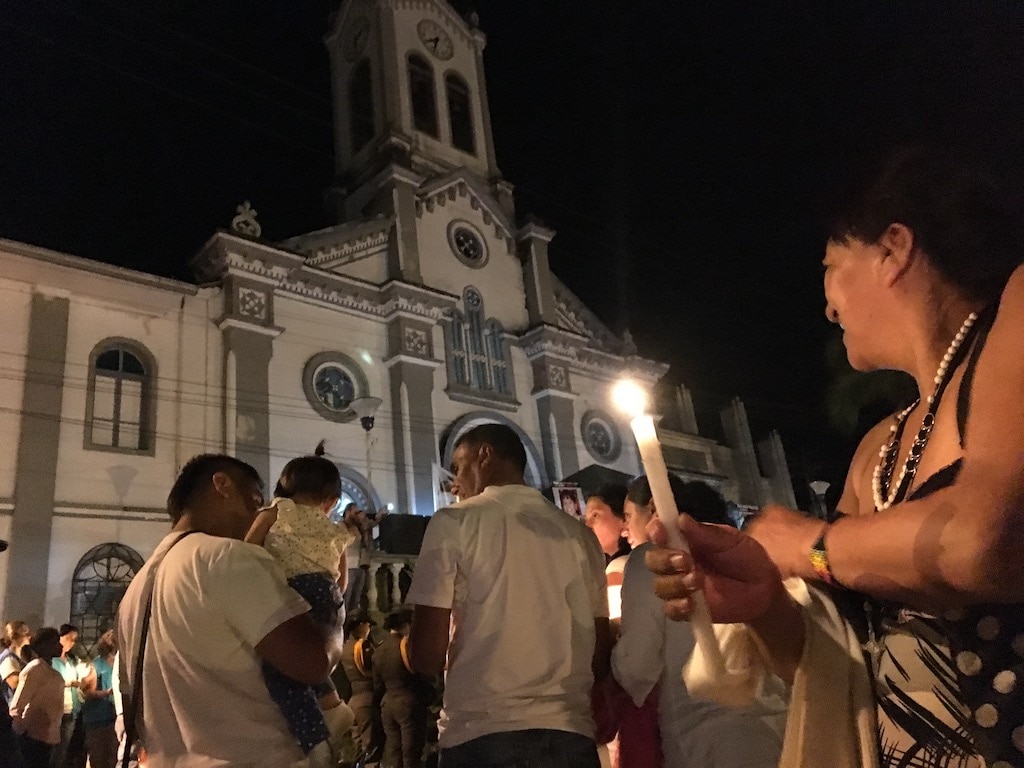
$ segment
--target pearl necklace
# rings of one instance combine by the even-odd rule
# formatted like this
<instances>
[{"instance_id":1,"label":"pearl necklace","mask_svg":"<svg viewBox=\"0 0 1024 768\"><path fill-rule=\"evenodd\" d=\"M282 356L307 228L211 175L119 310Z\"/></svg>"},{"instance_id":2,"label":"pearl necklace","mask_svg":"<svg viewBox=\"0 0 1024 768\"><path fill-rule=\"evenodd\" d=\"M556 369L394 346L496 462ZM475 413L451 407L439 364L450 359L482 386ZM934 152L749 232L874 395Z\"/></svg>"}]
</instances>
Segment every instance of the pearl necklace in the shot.
<instances>
[{"instance_id":1,"label":"pearl necklace","mask_svg":"<svg viewBox=\"0 0 1024 768\"><path fill-rule=\"evenodd\" d=\"M899 438L898 431L910 414L920 402L920 398L898 415L890 428L891 437L880 447L879 461L874 470L872 480L872 490L875 509L879 511L887 509L893 505L907 477L912 483L919 462L933 426L939 400L951 363L978 317L973 311L968 316L950 344L938 367L934 381L935 387L932 394L927 397L928 409L895 483L890 483L899 451ZM886 489L883 495L883 474L886 479Z\"/></svg>"}]
</instances>

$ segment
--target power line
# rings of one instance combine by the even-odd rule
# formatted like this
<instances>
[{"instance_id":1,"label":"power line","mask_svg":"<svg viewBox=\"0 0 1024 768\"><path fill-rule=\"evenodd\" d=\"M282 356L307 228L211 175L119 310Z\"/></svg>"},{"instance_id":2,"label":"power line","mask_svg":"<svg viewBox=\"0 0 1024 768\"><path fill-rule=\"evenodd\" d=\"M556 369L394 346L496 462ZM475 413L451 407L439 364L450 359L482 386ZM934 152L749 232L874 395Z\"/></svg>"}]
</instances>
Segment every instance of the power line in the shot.
<instances>
[{"instance_id":1,"label":"power line","mask_svg":"<svg viewBox=\"0 0 1024 768\"><path fill-rule=\"evenodd\" d=\"M179 100L203 109L231 121L244 125L254 131L264 134L282 142L324 159L331 159L331 155L320 149L299 142L274 130L260 125L240 116L213 106L190 95L181 92L164 84L156 82L78 49L56 41L49 37L8 21L8 27L37 40L65 54L69 52L114 71L134 81L173 96Z\"/></svg>"}]
</instances>

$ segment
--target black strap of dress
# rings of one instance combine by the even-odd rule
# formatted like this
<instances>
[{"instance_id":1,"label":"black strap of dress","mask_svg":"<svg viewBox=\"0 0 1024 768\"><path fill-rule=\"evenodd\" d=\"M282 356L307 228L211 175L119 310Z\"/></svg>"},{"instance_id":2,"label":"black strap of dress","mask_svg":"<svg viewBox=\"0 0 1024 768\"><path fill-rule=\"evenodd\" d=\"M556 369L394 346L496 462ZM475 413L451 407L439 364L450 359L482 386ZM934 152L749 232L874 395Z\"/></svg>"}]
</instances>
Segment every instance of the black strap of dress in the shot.
<instances>
[{"instance_id":1,"label":"black strap of dress","mask_svg":"<svg viewBox=\"0 0 1024 768\"><path fill-rule=\"evenodd\" d=\"M998 298L994 303L981 312L975 324L977 333L958 393L957 402L957 423L961 448L964 447L967 423L970 407L970 398L975 372L979 358L995 319L999 305Z\"/></svg>"}]
</instances>

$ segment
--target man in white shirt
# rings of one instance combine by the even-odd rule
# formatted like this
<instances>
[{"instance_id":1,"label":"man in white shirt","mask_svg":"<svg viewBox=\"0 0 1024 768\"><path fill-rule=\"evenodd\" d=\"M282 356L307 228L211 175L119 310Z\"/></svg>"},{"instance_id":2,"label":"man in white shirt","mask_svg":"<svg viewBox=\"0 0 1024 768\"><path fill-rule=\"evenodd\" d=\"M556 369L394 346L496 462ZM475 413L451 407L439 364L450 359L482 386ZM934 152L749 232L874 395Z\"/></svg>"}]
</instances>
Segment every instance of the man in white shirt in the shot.
<instances>
[{"instance_id":1,"label":"man in white shirt","mask_svg":"<svg viewBox=\"0 0 1024 768\"><path fill-rule=\"evenodd\" d=\"M135 675L148 581L153 583L152 611L142 674L142 715L136 718L140 741L149 756L148 768L283 768L304 758L278 707L271 701L260 670L264 660L294 679L313 685L329 675L328 640L307 615L310 606L287 585L281 568L263 548L241 541L263 503L261 478L253 467L229 456L207 454L193 458L182 470L168 497L168 509L174 526L128 588L118 613L120 690L138 695Z\"/></svg>"},{"instance_id":2,"label":"man in white shirt","mask_svg":"<svg viewBox=\"0 0 1024 768\"><path fill-rule=\"evenodd\" d=\"M434 676L447 667L443 709L440 721L440 768L465 768L481 765L498 768L528 764L540 768L598 768L590 701L594 675L607 671L610 647L603 555L593 534L579 521L564 513L524 482L526 453L516 433L506 425L486 424L467 432L456 445L451 469L461 502L437 512L428 526L407 600L415 608L409 652L414 670Z\"/></svg>"}]
</instances>

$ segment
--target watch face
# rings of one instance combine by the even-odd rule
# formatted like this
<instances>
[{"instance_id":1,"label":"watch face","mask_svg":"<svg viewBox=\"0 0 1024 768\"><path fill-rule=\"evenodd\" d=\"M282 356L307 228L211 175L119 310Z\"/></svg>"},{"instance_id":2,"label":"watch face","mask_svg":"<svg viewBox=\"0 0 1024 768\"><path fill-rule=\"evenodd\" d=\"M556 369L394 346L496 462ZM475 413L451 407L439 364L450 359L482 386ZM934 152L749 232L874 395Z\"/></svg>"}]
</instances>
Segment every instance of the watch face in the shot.
<instances>
[{"instance_id":1,"label":"watch face","mask_svg":"<svg viewBox=\"0 0 1024 768\"><path fill-rule=\"evenodd\" d=\"M334 364L326 363L316 370L313 377L313 387L318 400L328 409L339 412L346 411L355 396L355 386L350 376L340 367Z\"/></svg>"},{"instance_id":2,"label":"watch face","mask_svg":"<svg viewBox=\"0 0 1024 768\"><path fill-rule=\"evenodd\" d=\"M453 45L450 38L440 25L430 19L423 19L417 26L418 35L422 43L432 55L441 60L449 60L453 54Z\"/></svg>"},{"instance_id":3,"label":"watch face","mask_svg":"<svg viewBox=\"0 0 1024 768\"><path fill-rule=\"evenodd\" d=\"M343 50L345 58L349 61L353 61L361 55L366 46L369 35L369 21L364 17L360 17L354 21L345 39Z\"/></svg>"}]
</instances>

